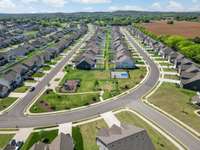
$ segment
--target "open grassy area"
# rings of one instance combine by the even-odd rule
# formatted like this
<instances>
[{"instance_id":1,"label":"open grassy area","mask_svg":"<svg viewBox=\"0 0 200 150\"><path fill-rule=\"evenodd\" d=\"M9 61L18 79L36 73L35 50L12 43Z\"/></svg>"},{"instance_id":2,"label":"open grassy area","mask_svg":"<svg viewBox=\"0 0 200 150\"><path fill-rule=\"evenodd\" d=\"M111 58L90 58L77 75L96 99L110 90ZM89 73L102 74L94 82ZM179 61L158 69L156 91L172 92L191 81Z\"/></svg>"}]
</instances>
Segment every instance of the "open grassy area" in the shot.
<instances>
[{"instance_id":1,"label":"open grassy area","mask_svg":"<svg viewBox=\"0 0 200 150\"><path fill-rule=\"evenodd\" d=\"M40 141L48 144L52 142L54 138L58 135L58 130L53 130L51 131L47 131L35 132L30 135L22 147L21 150L29 150L32 146L34 144Z\"/></svg>"},{"instance_id":2,"label":"open grassy area","mask_svg":"<svg viewBox=\"0 0 200 150\"><path fill-rule=\"evenodd\" d=\"M180 78L176 75L164 75L164 78L167 79L179 80Z\"/></svg>"},{"instance_id":3,"label":"open grassy area","mask_svg":"<svg viewBox=\"0 0 200 150\"><path fill-rule=\"evenodd\" d=\"M25 92L30 88L26 86L21 86L17 88L13 91L17 93L24 93Z\"/></svg>"},{"instance_id":4,"label":"open grassy area","mask_svg":"<svg viewBox=\"0 0 200 150\"><path fill-rule=\"evenodd\" d=\"M99 101L99 94L97 93L92 94L74 95L59 95L55 93L52 91L47 90L39 99L31 108L30 111L34 113L48 112L55 111L71 109L71 108L75 108L88 105Z\"/></svg>"},{"instance_id":5,"label":"open grassy area","mask_svg":"<svg viewBox=\"0 0 200 150\"><path fill-rule=\"evenodd\" d=\"M169 83L165 83L161 85L161 86L149 99L149 101L163 110L180 120L191 127L200 132L200 117L195 114L194 112L196 109L200 109L195 105L192 105L191 103L191 99L196 93L193 91L188 90L180 88L178 88L175 84Z\"/></svg>"},{"instance_id":6,"label":"open grassy area","mask_svg":"<svg viewBox=\"0 0 200 150\"><path fill-rule=\"evenodd\" d=\"M70 70L69 68L68 72L62 80L60 84L61 85L63 85L64 81L69 80L80 80L80 86L77 90L78 94L80 92L85 92L98 91L103 90L104 92L103 98L106 99L119 94L133 87L137 84L143 79L146 74L146 68L142 67L141 68L128 71L130 76L130 78L126 79L111 79L110 75L110 71L100 70L93 70L89 71L79 70ZM120 71L124 71L122 70L117 70Z\"/></svg>"},{"instance_id":7,"label":"open grassy area","mask_svg":"<svg viewBox=\"0 0 200 150\"><path fill-rule=\"evenodd\" d=\"M97 89L95 87L95 81L98 80L104 80L102 81L110 80L110 72L108 71L90 70L92 71L82 70L69 70L68 72L62 80L60 84L61 86L66 80L70 80L72 79L79 80L81 81L80 85L80 89L79 87L77 91L78 93L81 92L87 92L96 91Z\"/></svg>"},{"instance_id":8,"label":"open grassy area","mask_svg":"<svg viewBox=\"0 0 200 150\"><path fill-rule=\"evenodd\" d=\"M136 127L140 127L146 129L146 132L147 130L149 136L152 141L152 142L154 145L156 150L173 150L178 149L175 146L158 132L149 125L144 121L135 115L129 112L122 112L116 115L119 120L123 123L124 123L136 126Z\"/></svg>"},{"instance_id":9,"label":"open grassy area","mask_svg":"<svg viewBox=\"0 0 200 150\"><path fill-rule=\"evenodd\" d=\"M8 97L0 99L0 111L1 111L7 108L8 107L18 99L16 98L11 97Z\"/></svg>"},{"instance_id":10,"label":"open grassy area","mask_svg":"<svg viewBox=\"0 0 200 150\"><path fill-rule=\"evenodd\" d=\"M7 145L14 135L10 134L0 134L0 149L2 149Z\"/></svg>"},{"instance_id":11,"label":"open grassy area","mask_svg":"<svg viewBox=\"0 0 200 150\"><path fill-rule=\"evenodd\" d=\"M106 123L102 120L100 120L98 121L92 122L87 124L81 125L73 128L72 131L73 139L75 143L75 149L78 150L98 150L98 147L96 143L96 136L98 132L98 130L102 128L106 128L107 127Z\"/></svg>"}]
</instances>

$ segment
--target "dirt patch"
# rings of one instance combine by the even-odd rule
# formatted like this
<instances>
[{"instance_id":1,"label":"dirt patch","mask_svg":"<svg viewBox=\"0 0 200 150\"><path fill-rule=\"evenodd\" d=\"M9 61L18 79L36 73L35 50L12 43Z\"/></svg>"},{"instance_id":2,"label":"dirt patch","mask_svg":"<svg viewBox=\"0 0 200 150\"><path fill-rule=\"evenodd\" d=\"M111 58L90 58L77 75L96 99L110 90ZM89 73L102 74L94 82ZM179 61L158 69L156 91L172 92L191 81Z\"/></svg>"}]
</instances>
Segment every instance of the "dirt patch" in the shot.
<instances>
[{"instance_id":1,"label":"dirt patch","mask_svg":"<svg viewBox=\"0 0 200 150\"><path fill-rule=\"evenodd\" d=\"M157 35L180 35L189 38L193 38L199 36L200 36L200 23L196 22L192 22L182 21L176 22L175 20L174 24L167 24L167 22L165 21L153 21L155 22L147 23L142 24L146 29L156 34Z\"/></svg>"}]
</instances>

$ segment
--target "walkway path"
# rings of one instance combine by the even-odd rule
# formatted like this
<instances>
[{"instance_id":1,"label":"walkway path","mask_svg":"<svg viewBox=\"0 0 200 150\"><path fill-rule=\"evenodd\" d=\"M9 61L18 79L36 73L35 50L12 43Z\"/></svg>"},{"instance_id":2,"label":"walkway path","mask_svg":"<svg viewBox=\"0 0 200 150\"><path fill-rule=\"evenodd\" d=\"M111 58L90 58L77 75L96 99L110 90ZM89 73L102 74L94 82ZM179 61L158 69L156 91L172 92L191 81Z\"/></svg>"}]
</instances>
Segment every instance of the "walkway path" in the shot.
<instances>
[{"instance_id":1,"label":"walkway path","mask_svg":"<svg viewBox=\"0 0 200 150\"><path fill-rule=\"evenodd\" d=\"M15 141L16 139L16 142L20 141L21 142L25 142L29 135L32 133L33 129L34 128L23 128L19 129L19 130L15 135L13 138Z\"/></svg>"},{"instance_id":2,"label":"walkway path","mask_svg":"<svg viewBox=\"0 0 200 150\"><path fill-rule=\"evenodd\" d=\"M68 123L62 124L59 125L59 132L58 130L59 134L61 133L68 134L72 135L72 122Z\"/></svg>"},{"instance_id":3,"label":"walkway path","mask_svg":"<svg viewBox=\"0 0 200 150\"><path fill-rule=\"evenodd\" d=\"M113 126L114 125L121 126L121 123L120 122L112 112L109 112L101 114L101 116L105 121L109 127L109 128Z\"/></svg>"}]
</instances>

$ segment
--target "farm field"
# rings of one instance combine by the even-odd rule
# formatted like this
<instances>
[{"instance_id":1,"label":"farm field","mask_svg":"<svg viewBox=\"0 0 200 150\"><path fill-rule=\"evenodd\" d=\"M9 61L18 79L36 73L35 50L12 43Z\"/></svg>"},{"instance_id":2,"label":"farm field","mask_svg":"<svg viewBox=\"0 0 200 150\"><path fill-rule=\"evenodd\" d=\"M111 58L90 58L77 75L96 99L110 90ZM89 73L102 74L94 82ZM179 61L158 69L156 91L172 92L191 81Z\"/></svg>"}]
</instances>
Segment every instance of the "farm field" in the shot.
<instances>
[{"instance_id":1,"label":"farm field","mask_svg":"<svg viewBox=\"0 0 200 150\"><path fill-rule=\"evenodd\" d=\"M148 30L156 34L157 35L178 35L183 36L188 38L192 38L196 37L200 35L200 23L194 22L181 21L179 22L174 22L174 24L167 24L167 22L165 21L153 21L155 22L147 23L143 24L144 27Z\"/></svg>"}]
</instances>

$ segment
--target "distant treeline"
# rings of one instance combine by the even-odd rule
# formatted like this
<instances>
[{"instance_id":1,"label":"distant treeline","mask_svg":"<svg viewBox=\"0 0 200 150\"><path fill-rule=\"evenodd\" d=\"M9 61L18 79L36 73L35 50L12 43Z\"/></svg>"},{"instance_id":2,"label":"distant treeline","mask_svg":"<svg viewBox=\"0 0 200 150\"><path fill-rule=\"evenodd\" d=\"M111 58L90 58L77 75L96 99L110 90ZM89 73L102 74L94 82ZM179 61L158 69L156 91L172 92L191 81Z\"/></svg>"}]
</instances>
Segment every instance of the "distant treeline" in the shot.
<instances>
[{"instance_id":1,"label":"distant treeline","mask_svg":"<svg viewBox=\"0 0 200 150\"><path fill-rule=\"evenodd\" d=\"M145 28L141 26L138 24L134 24L134 26L141 30L143 32L148 35L154 39L155 39L164 43L168 46L177 51L178 51L195 62L199 64L200 64L200 37L197 37L193 39L188 39L182 36L172 35L162 36L158 36L153 33L149 31Z\"/></svg>"},{"instance_id":2,"label":"distant treeline","mask_svg":"<svg viewBox=\"0 0 200 150\"><path fill-rule=\"evenodd\" d=\"M113 12L88 12L68 13L52 13L32 14L0 14L0 20L37 20L35 21L42 19L59 19L67 21L79 21L81 20L87 23L94 23L101 25L129 25L133 23L131 22L148 22L151 20L159 20L168 18L172 18L175 20L180 20L197 21L199 20L200 12L153 12L133 11L117 11Z\"/></svg>"}]
</instances>

